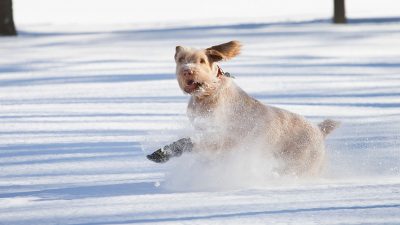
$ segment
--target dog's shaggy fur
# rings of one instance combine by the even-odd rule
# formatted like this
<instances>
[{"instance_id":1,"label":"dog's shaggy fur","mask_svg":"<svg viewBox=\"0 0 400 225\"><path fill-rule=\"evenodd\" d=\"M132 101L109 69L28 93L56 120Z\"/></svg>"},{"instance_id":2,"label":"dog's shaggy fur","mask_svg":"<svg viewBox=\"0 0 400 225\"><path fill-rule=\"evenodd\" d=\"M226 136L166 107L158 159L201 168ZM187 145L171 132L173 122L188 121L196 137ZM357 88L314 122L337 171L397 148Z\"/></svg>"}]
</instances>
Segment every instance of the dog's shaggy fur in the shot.
<instances>
[{"instance_id":1,"label":"dog's shaggy fur","mask_svg":"<svg viewBox=\"0 0 400 225\"><path fill-rule=\"evenodd\" d=\"M241 44L237 40L200 50L186 47L177 46L175 55L177 80L181 89L186 93L191 95L187 113L190 120L197 131L204 134L200 140L194 140L194 146L198 151L219 152L229 150L246 143L258 142L262 149L282 163L278 171L283 174L293 174L301 176L314 176L320 173L325 161L324 138L337 126L337 122L330 120L326 120L317 126L313 125L303 117L285 110L263 104L248 95L233 82L232 78L222 75L216 62L233 58L240 53Z\"/></svg>"}]
</instances>

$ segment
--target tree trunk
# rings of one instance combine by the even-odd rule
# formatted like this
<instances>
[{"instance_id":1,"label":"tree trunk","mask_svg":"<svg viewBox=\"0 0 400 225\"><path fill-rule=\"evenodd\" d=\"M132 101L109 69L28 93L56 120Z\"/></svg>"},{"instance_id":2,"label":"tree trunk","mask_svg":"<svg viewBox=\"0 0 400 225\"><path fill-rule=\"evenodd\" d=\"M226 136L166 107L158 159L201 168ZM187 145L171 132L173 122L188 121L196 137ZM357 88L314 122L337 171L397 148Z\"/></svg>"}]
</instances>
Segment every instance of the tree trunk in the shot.
<instances>
[{"instance_id":1,"label":"tree trunk","mask_svg":"<svg viewBox=\"0 0 400 225\"><path fill-rule=\"evenodd\" d=\"M12 0L0 0L0 35L14 36L17 35L13 19L12 6Z\"/></svg>"},{"instance_id":2,"label":"tree trunk","mask_svg":"<svg viewBox=\"0 0 400 225\"><path fill-rule=\"evenodd\" d=\"M333 22L339 24L343 24L347 22L347 20L345 14L345 0L334 0L334 13Z\"/></svg>"}]
</instances>

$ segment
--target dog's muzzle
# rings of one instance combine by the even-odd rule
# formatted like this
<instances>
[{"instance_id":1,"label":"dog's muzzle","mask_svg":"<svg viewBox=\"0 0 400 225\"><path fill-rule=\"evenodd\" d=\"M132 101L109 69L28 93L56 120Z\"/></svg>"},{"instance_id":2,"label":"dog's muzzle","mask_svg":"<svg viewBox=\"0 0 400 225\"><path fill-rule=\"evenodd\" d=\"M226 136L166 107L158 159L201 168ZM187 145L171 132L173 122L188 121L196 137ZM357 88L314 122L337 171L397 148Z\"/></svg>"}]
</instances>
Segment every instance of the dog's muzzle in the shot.
<instances>
[{"instance_id":1,"label":"dog's muzzle","mask_svg":"<svg viewBox=\"0 0 400 225\"><path fill-rule=\"evenodd\" d=\"M201 83L197 82L196 81L192 79L188 79L185 84L184 91L189 94L190 94L200 89L201 85Z\"/></svg>"}]
</instances>

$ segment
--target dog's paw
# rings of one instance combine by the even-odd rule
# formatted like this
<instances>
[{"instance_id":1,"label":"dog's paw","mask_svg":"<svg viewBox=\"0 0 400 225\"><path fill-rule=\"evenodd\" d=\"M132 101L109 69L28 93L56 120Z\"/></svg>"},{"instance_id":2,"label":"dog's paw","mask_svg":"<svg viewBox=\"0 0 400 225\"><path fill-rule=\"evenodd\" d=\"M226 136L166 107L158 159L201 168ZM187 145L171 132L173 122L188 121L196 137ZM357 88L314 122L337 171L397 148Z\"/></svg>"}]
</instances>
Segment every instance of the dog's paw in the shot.
<instances>
[{"instance_id":1,"label":"dog's paw","mask_svg":"<svg viewBox=\"0 0 400 225\"><path fill-rule=\"evenodd\" d=\"M192 143L190 138L183 138L179 140L163 147L163 148L159 149L151 154L146 156L148 157L146 158L157 163L162 163L166 162L172 157L177 157L181 156L184 152L188 152L192 151L193 147L193 143Z\"/></svg>"},{"instance_id":2,"label":"dog's paw","mask_svg":"<svg viewBox=\"0 0 400 225\"><path fill-rule=\"evenodd\" d=\"M168 161L170 157L167 153L161 150L163 149L160 149L156 151L151 154L146 156L147 158L148 159L154 162L159 163L163 163Z\"/></svg>"}]
</instances>

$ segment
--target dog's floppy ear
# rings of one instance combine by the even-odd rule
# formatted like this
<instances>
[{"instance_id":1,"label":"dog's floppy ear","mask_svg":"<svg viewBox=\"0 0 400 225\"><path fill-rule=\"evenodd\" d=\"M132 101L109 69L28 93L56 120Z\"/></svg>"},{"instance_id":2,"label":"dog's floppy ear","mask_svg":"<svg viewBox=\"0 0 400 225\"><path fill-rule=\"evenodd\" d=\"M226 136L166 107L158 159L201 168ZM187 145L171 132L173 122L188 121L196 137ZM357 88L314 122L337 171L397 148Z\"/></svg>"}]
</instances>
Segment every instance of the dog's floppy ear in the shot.
<instances>
[{"instance_id":1,"label":"dog's floppy ear","mask_svg":"<svg viewBox=\"0 0 400 225\"><path fill-rule=\"evenodd\" d=\"M184 49L182 46L176 46L176 51L174 56L175 60L177 56L180 51Z\"/></svg>"},{"instance_id":2,"label":"dog's floppy ear","mask_svg":"<svg viewBox=\"0 0 400 225\"><path fill-rule=\"evenodd\" d=\"M231 41L226 43L214 46L211 47L206 49L206 55L214 62L231 59L232 58L236 56L240 53L241 46L240 42L236 41Z\"/></svg>"}]
</instances>

